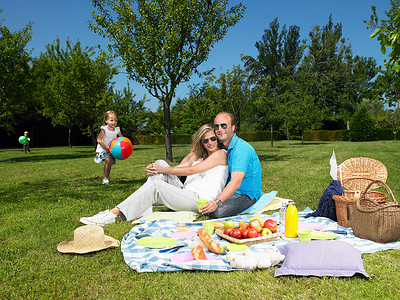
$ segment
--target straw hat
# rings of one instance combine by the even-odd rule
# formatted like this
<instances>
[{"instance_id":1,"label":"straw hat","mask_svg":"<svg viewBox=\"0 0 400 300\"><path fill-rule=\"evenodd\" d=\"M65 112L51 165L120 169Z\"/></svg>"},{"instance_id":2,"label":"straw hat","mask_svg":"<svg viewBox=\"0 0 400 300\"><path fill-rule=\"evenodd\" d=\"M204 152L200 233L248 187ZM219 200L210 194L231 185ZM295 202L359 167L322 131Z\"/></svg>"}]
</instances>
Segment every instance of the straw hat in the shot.
<instances>
[{"instance_id":1,"label":"straw hat","mask_svg":"<svg viewBox=\"0 0 400 300\"><path fill-rule=\"evenodd\" d=\"M74 234L74 240L70 242L63 241L58 245L57 250L62 253L74 253L83 254L97 251L105 249L112 247L119 247L119 241L111 237L105 235L102 227L95 225L86 225L75 229Z\"/></svg>"}]
</instances>

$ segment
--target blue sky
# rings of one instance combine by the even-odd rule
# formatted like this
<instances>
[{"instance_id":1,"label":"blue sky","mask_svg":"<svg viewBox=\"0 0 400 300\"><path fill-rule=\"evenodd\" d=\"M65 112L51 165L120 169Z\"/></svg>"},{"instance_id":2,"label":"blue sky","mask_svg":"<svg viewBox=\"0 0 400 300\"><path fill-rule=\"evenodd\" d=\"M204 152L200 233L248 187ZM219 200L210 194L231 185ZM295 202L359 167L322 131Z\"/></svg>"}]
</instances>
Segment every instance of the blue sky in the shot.
<instances>
[{"instance_id":1,"label":"blue sky","mask_svg":"<svg viewBox=\"0 0 400 300\"><path fill-rule=\"evenodd\" d=\"M334 23L342 23L344 36L352 46L353 53L362 56L375 58L379 64L383 64L385 56L381 54L379 44L376 40L369 37L371 33L366 27L362 20L369 20L371 13L371 6L376 6L380 18L384 17L383 11L390 9L390 0L245 0L240 1L247 7L244 17L236 26L230 29L224 39L214 46L207 61L200 66L200 71L215 68L215 75L225 72L240 64L240 53L257 57L257 52L254 44L261 39L264 31L272 20L277 17L281 26L300 25L301 38L306 39L313 26L318 25L325 26L331 13ZM88 22L91 18L92 6L89 0L17 0L9 1L3 0L0 7L3 11L0 16L4 20L3 25L13 31L23 28L29 21L33 22L33 37L27 48L32 50L33 56L38 56L45 51L45 46L53 41L58 37L64 46L67 38L74 42L78 40L85 46L106 45L106 41L98 36L88 28ZM148 100L147 106L153 110L157 108L159 104L158 100L152 98L140 85L130 82L131 87L137 95L136 100L142 99L145 94ZM183 83L178 87L176 97L185 97L189 90L189 86L204 81L194 75L189 82ZM127 75L121 74L113 78L116 83L115 88L120 90L127 85ZM231 4L237 4L240 0L232 0Z\"/></svg>"}]
</instances>

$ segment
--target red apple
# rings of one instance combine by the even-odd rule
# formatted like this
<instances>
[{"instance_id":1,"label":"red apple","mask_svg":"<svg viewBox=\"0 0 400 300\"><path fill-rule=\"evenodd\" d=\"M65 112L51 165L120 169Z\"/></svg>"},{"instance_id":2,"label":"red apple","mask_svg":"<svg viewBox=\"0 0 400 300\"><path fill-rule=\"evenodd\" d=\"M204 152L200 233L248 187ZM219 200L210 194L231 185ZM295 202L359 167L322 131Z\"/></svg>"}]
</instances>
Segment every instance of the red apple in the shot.
<instances>
[{"instance_id":1,"label":"red apple","mask_svg":"<svg viewBox=\"0 0 400 300\"><path fill-rule=\"evenodd\" d=\"M229 236L231 232L232 232L234 228L232 227L227 227L224 232L224 234Z\"/></svg>"},{"instance_id":2,"label":"red apple","mask_svg":"<svg viewBox=\"0 0 400 300\"><path fill-rule=\"evenodd\" d=\"M258 219L255 219L251 220L249 224L249 228L253 228L256 229L257 232L261 232L261 231L263 227L261 223Z\"/></svg>"},{"instance_id":3,"label":"red apple","mask_svg":"<svg viewBox=\"0 0 400 300\"><path fill-rule=\"evenodd\" d=\"M242 229L242 233L243 239L247 239L248 238L248 234L249 230L248 229L244 229L243 231Z\"/></svg>"},{"instance_id":4,"label":"red apple","mask_svg":"<svg viewBox=\"0 0 400 300\"><path fill-rule=\"evenodd\" d=\"M248 238L254 238L258 236L258 233L256 229L254 228L249 228L248 231Z\"/></svg>"},{"instance_id":5,"label":"red apple","mask_svg":"<svg viewBox=\"0 0 400 300\"><path fill-rule=\"evenodd\" d=\"M239 228L243 230L248 229L249 225L250 224L248 224L244 221L240 221L239 224Z\"/></svg>"},{"instance_id":6,"label":"red apple","mask_svg":"<svg viewBox=\"0 0 400 300\"><path fill-rule=\"evenodd\" d=\"M262 236L260 232L258 232L257 237L261 237Z\"/></svg>"},{"instance_id":7,"label":"red apple","mask_svg":"<svg viewBox=\"0 0 400 300\"><path fill-rule=\"evenodd\" d=\"M242 239L243 235L242 232L239 227L235 227L230 234L231 237L239 239Z\"/></svg>"},{"instance_id":8,"label":"red apple","mask_svg":"<svg viewBox=\"0 0 400 300\"><path fill-rule=\"evenodd\" d=\"M270 219L269 219L264 222L264 228L266 228L270 229L272 233L275 233L277 230L277 224L274 220Z\"/></svg>"}]
</instances>

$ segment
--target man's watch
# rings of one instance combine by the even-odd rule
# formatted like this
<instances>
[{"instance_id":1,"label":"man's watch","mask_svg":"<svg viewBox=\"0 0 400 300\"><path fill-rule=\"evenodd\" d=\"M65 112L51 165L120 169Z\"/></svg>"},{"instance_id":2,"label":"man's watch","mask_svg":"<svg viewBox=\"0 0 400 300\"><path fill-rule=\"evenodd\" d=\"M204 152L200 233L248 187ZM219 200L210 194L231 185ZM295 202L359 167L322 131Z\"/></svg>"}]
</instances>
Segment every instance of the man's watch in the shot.
<instances>
[{"instance_id":1,"label":"man's watch","mask_svg":"<svg viewBox=\"0 0 400 300\"><path fill-rule=\"evenodd\" d=\"M222 201L219 199L217 199L215 200L218 207L220 207L222 205Z\"/></svg>"}]
</instances>

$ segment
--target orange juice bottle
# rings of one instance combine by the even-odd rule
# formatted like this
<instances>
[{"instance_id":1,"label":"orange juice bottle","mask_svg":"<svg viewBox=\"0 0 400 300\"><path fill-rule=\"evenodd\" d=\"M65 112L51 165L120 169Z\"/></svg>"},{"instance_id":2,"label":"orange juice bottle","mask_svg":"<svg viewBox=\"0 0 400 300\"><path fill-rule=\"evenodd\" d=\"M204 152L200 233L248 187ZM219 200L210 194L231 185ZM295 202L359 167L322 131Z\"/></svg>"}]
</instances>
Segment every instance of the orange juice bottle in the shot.
<instances>
[{"instance_id":1,"label":"orange juice bottle","mask_svg":"<svg viewBox=\"0 0 400 300\"><path fill-rule=\"evenodd\" d=\"M295 238L297 237L298 223L299 216L298 215L298 211L295 205L295 201L289 201L289 205L286 210L285 217L285 236L291 238Z\"/></svg>"}]
</instances>

